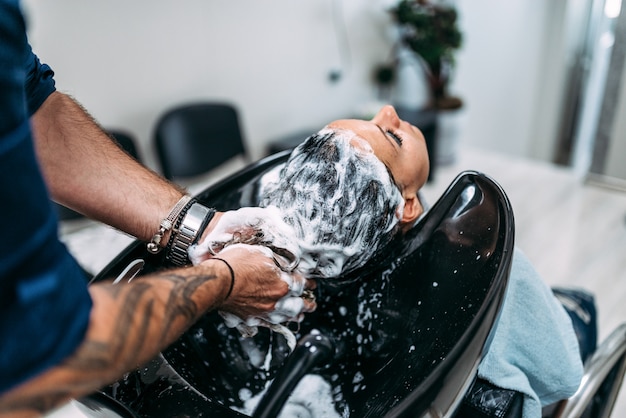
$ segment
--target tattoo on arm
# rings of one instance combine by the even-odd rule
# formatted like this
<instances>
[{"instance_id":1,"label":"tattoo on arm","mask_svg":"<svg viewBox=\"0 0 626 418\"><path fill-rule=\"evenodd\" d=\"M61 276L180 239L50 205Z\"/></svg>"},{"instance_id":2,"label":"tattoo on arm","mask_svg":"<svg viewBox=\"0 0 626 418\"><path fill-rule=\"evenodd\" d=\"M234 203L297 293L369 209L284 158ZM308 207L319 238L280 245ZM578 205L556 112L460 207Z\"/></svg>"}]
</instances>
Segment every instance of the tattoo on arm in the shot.
<instances>
[{"instance_id":1,"label":"tattoo on arm","mask_svg":"<svg viewBox=\"0 0 626 418\"><path fill-rule=\"evenodd\" d=\"M74 354L52 370L50 378L43 378L43 384L39 387L40 380L36 378L35 385L11 398L0 397L0 417L6 412L30 411L37 414L47 411L72 397L80 397L110 383L150 359L172 342L203 313L194 299L199 288L205 283L216 278L214 274L200 275L186 275L180 272L163 272L141 279L137 279L128 285L102 285L108 297L114 300L109 319L95 318L95 322L106 323L106 335L89 334Z\"/></svg>"},{"instance_id":2,"label":"tattoo on arm","mask_svg":"<svg viewBox=\"0 0 626 418\"><path fill-rule=\"evenodd\" d=\"M197 319L199 313L196 305L192 298L194 294L201 285L207 281L215 278L215 276L197 276L186 278L176 275L169 275L164 278L170 280L174 285L167 302L164 316L166 320L161 337L164 338L169 334L173 321L181 317L190 325Z\"/></svg>"}]
</instances>

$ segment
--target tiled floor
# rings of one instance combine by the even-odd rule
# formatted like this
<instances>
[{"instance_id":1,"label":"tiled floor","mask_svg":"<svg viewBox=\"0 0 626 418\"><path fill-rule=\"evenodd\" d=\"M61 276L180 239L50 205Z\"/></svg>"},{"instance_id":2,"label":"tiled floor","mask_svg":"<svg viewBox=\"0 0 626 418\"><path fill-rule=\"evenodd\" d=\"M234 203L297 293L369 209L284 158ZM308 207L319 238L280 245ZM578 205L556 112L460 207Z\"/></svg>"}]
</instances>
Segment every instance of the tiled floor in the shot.
<instances>
[{"instance_id":1,"label":"tiled floor","mask_svg":"<svg viewBox=\"0 0 626 418\"><path fill-rule=\"evenodd\" d=\"M568 286L581 287L595 294L599 317L599 332L601 340L620 324L626 321L626 193L613 191L595 186L586 185L569 170L544 163L513 158L488 152L463 150L454 164L438 168L434 182L428 184L423 191L427 201L433 202L462 170L473 169L489 175L502 185L513 205L516 222L516 243L528 256L547 283L553 286ZM132 240L112 230L99 226L82 229L66 237L69 248L89 271L97 272L114 256ZM613 417L626 416L626 387L614 411Z\"/></svg>"}]
</instances>

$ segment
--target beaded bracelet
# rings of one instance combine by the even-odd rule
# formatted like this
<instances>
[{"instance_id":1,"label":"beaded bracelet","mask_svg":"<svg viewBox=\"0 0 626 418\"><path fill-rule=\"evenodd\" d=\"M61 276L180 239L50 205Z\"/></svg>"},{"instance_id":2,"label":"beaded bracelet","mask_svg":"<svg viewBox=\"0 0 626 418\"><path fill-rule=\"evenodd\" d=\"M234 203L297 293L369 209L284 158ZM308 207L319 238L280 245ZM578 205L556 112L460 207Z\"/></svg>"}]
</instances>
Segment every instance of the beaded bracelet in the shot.
<instances>
[{"instance_id":1,"label":"beaded bracelet","mask_svg":"<svg viewBox=\"0 0 626 418\"><path fill-rule=\"evenodd\" d=\"M161 221L159 229L153 236L151 240L147 245L147 250L152 254L158 254L164 247L161 246L161 241L165 233L171 229L177 219L179 219L181 212L187 205L191 201L192 197L188 195L185 195L175 204L166 218Z\"/></svg>"},{"instance_id":2,"label":"beaded bracelet","mask_svg":"<svg viewBox=\"0 0 626 418\"><path fill-rule=\"evenodd\" d=\"M176 236L176 231L178 231L185 216L187 212L192 205L198 201L195 199L189 199L180 211L177 218L175 223L172 228L172 234L171 234L168 242L165 247L168 251L171 250L174 241Z\"/></svg>"}]
</instances>

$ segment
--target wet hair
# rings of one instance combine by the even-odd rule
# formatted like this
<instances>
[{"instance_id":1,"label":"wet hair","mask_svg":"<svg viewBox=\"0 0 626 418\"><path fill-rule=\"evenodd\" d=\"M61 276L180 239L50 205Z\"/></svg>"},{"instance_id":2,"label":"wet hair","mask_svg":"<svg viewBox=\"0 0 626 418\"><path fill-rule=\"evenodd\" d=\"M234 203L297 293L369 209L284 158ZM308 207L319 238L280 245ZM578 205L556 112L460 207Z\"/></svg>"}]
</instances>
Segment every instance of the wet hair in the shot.
<instances>
[{"instance_id":1,"label":"wet hair","mask_svg":"<svg viewBox=\"0 0 626 418\"><path fill-rule=\"evenodd\" d=\"M260 196L260 206L274 206L280 209L285 222L293 227L301 246L300 271L309 277L332 278L352 271L364 265L377 251L391 240L398 230L404 202L386 167L374 154L369 144L351 131L325 128L307 139L293 151L290 157L274 178L262 186Z\"/></svg>"}]
</instances>

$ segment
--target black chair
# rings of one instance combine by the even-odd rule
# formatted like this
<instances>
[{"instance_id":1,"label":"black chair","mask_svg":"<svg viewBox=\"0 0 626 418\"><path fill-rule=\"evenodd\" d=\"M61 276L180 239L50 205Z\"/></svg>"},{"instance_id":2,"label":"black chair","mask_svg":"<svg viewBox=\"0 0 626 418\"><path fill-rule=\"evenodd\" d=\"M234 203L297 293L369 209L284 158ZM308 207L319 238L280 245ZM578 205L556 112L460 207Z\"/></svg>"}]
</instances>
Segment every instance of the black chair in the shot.
<instances>
[{"instance_id":1,"label":"black chair","mask_svg":"<svg viewBox=\"0 0 626 418\"><path fill-rule=\"evenodd\" d=\"M261 328L253 339L243 340L236 330L226 328L217 313L207 313L179 339L149 364L102 390L140 417L165 416L248 417L230 408L243 406L237 394L244 389L254 394L262 393L270 379L274 381L254 413L255 417L274 416L282 407L286 398L303 375L313 373L323 376L342 396L338 406L354 417L395 417L441 416L449 416L456 408L474 379L478 364L490 341L489 336L503 300L511 264L514 231L512 211L506 195L495 182L477 172L466 172L457 179L409 234L393 243L360 270L338 280L319 282L317 290L318 310L307 315L297 334L301 347L315 343L323 355L309 355L310 351L298 348L290 355L284 338ZM287 160L288 152L263 159L197 195L198 200L221 211L255 204L258 179L266 172ZM95 277L94 282L123 276L129 264L143 264L142 276L168 266L162 254L149 255L142 242L134 242ZM252 361L244 348L244 344L252 344L257 352L272 356L267 371Z\"/></svg>"},{"instance_id":2,"label":"black chair","mask_svg":"<svg viewBox=\"0 0 626 418\"><path fill-rule=\"evenodd\" d=\"M198 103L178 106L169 110L158 119L154 134L154 138L163 176L170 180L198 176L216 168L233 157L240 156L247 158L237 110L232 105L221 103Z\"/></svg>"},{"instance_id":3,"label":"black chair","mask_svg":"<svg viewBox=\"0 0 626 418\"><path fill-rule=\"evenodd\" d=\"M55 210L60 221L70 221L74 220L83 219L84 217L83 215L65 206L55 202L52 202Z\"/></svg>"},{"instance_id":4,"label":"black chair","mask_svg":"<svg viewBox=\"0 0 626 418\"><path fill-rule=\"evenodd\" d=\"M132 134L125 130L109 129L108 132L111 137L115 140L122 149L126 151L129 155L141 163L142 159L138 150L136 140Z\"/></svg>"},{"instance_id":5,"label":"black chair","mask_svg":"<svg viewBox=\"0 0 626 418\"><path fill-rule=\"evenodd\" d=\"M141 160L136 144L136 141L133 135L126 131L118 130L108 130L107 132L117 143L121 148L138 161L142 161ZM77 212L60 204L53 202L53 205L57 213L59 220L64 221L81 219L85 217Z\"/></svg>"}]
</instances>

